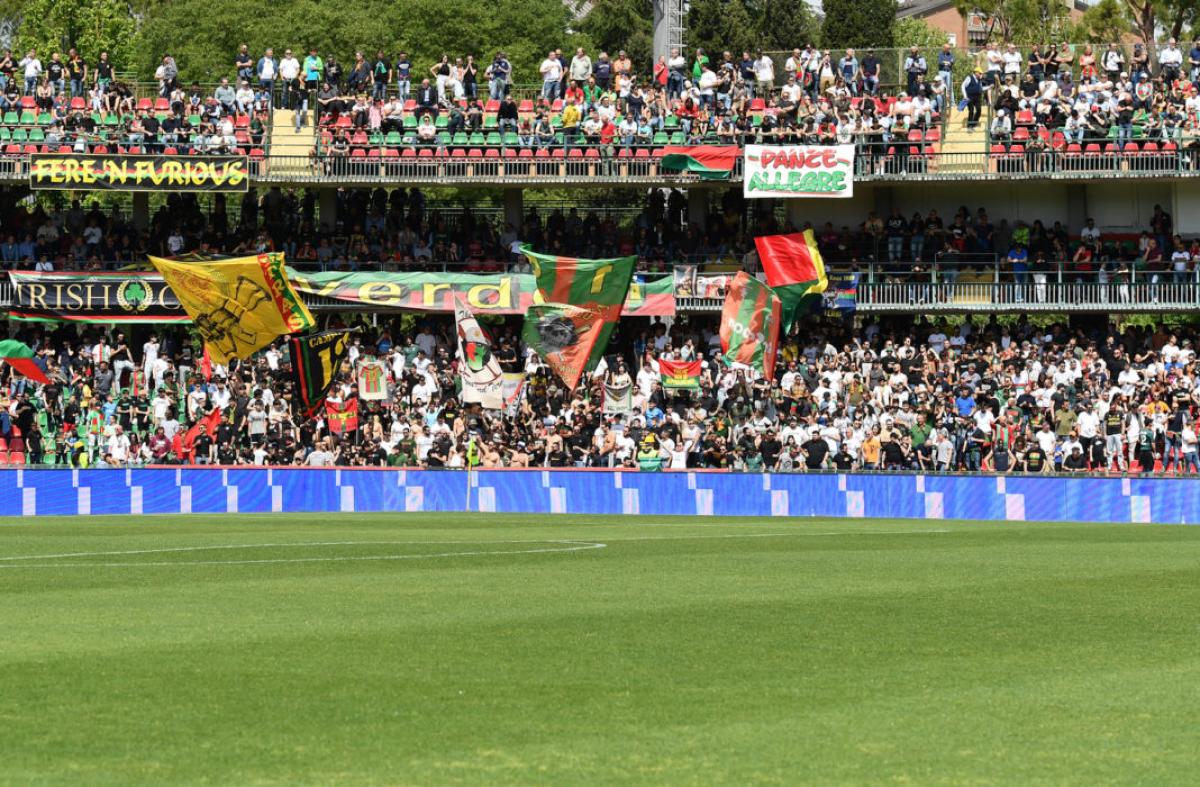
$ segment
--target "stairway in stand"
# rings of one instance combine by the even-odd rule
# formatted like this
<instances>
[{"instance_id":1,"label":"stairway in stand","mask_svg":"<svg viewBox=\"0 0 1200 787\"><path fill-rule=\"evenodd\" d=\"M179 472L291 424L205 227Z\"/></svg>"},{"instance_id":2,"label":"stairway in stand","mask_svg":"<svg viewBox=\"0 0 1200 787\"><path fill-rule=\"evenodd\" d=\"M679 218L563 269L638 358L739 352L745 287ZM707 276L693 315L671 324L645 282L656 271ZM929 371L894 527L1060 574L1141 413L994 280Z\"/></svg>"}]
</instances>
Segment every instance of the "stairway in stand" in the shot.
<instances>
[{"instance_id":1,"label":"stairway in stand","mask_svg":"<svg viewBox=\"0 0 1200 787\"><path fill-rule=\"evenodd\" d=\"M982 121L975 129L969 130L966 125L967 113L966 109L960 110L956 106L951 108L951 113L946 126L941 148L942 160L938 169L938 173L979 173L987 168L987 137L986 128Z\"/></svg>"},{"instance_id":2,"label":"stairway in stand","mask_svg":"<svg viewBox=\"0 0 1200 787\"><path fill-rule=\"evenodd\" d=\"M295 112L291 110L278 109L273 112L273 124L270 137L270 147L268 153L268 173L274 177L311 174L312 168L310 157L315 145L315 130L311 122L302 127L298 132L295 128Z\"/></svg>"}]
</instances>

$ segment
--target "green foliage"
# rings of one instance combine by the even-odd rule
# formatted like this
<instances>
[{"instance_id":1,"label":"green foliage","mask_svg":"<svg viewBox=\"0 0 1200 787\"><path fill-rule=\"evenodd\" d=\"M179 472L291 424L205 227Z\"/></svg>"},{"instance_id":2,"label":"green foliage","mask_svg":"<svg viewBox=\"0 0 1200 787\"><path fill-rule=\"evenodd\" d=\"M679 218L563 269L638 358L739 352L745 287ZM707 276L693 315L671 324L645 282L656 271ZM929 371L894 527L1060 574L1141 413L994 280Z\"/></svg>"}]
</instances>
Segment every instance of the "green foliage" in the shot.
<instances>
[{"instance_id":1,"label":"green foliage","mask_svg":"<svg viewBox=\"0 0 1200 787\"><path fill-rule=\"evenodd\" d=\"M822 40L827 47L880 48L892 47L894 38L893 31L897 9L896 0L825 0L823 7L825 15L821 30Z\"/></svg>"},{"instance_id":2,"label":"green foliage","mask_svg":"<svg viewBox=\"0 0 1200 787\"><path fill-rule=\"evenodd\" d=\"M941 47L949 39L946 33L932 27L923 20L912 17L907 17L896 20L893 30L893 40L891 46L898 48L905 48L915 45L925 50Z\"/></svg>"},{"instance_id":3,"label":"green foliage","mask_svg":"<svg viewBox=\"0 0 1200 787\"><path fill-rule=\"evenodd\" d=\"M790 50L796 47L802 47L809 43L817 44L820 39L820 27L808 3L804 0L754 0L749 6L751 15L758 28L759 46L765 50Z\"/></svg>"},{"instance_id":4,"label":"green foliage","mask_svg":"<svg viewBox=\"0 0 1200 787\"><path fill-rule=\"evenodd\" d=\"M954 0L955 7L963 17L977 11L990 17L992 21L991 40L1007 43L1032 44L1069 37L1077 29L1070 17L1069 0Z\"/></svg>"},{"instance_id":5,"label":"green foliage","mask_svg":"<svg viewBox=\"0 0 1200 787\"><path fill-rule=\"evenodd\" d=\"M738 56L744 51L752 52L789 50L795 47L817 42L819 38L819 27L809 6L804 0L695 0L690 5L687 40L690 48L700 47L711 53L720 53L727 50Z\"/></svg>"},{"instance_id":6,"label":"green foliage","mask_svg":"<svg viewBox=\"0 0 1200 787\"><path fill-rule=\"evenodd\" d=\"M136 20L130 15L128 3L121 0L78 0L68 3L51 0L11 0L0 5L0 15L21 20L11 49L20 57L30 48L36 48L43 63L47 62L52 52L59 52L65 61L67 49L75 47L89 64L95 64L100 51L108 51L112 61L120 71L128 67L136 52Z\"/></svg>"},{"instance_id":7,"label":"green foliage","mask_svg":"<svg viewBox=\"0 0 1200 787\"><path fill-rule=\"evenodd\" d=\"M1096 43L1105 43L1123 40L1125 35L1131 33L1131 26L1124 9L1118 0L1101 0L1097 4L1089 8L1084 14L1079 24L1079 35L1076 39Z\"/></svg>"},{"instance_id":8,"label":"green foliage","mask_svg":"<svg viewBox=\"0 0 1200 787\"><path fill-rule=\"evenodd\" d=\"M748 51L756 52L764 48L746 2L742 0L696 0L691 3L688 18L688 49L702 48L710 53L728 50L737 52Z\"/></svg>"},{"instance_id":9,"label":"green foliage","mask_svg":"<svg viewBox=\"0 0 1200 787\"><path fill-rule=\"evenodd\" d=\"M79 0L70 4L47 0L3 0L0 14L21 20L14 50L36 46L41 54L73 44L92 63L101 49L108 49L118 68L134 70L140 78L148 80L164 54L175 56L183 79L208 81L231 75L238 46L245 42L256 57L269 45L278 55L291 46L300 58L309 46L316 46L324 57L331 53L350 63L357 48L371 55L381 48L391 57L404 48L412 57L418 74L423 74L444 52L452 56L474 54L483 67L498 48L508 52L519 80L536 81L537 67L549 49L572 46L575 39L568 31L572 14L560 0L495 0L486 4L464 0L363 0L349 14L345 7L309 0L138 0L133 4L119 0Z\"/></svg>"},{"instance_id":10,"label":"green foliage","mask_svg":"<svg viewBox=\"0 0 1200 787\"><path fill-rule=\"evenodd\" d=\"M653 0L594 0L589 13L578 22L579 32L586 36L591 45L589 52L594 64L597 53L607 52L613 60L619 51L624 50L632 60L637 74L650 74L653 63Z\"/></svg>"}]
</instances>

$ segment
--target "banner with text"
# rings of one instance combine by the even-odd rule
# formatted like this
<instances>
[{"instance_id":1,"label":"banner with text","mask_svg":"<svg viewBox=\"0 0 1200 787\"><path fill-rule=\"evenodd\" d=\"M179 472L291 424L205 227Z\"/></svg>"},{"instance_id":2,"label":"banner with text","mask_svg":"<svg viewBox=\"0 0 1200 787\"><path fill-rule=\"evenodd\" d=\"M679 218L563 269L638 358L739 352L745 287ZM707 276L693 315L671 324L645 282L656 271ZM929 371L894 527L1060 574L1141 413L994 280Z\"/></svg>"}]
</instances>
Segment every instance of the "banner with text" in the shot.
<instances>
[{"instance_id":1,"label":"banner with text","mask_svg":"<svg viewBox=\"0 0 1200 787\"><path fill-rule=\"evenodd\" d=\"M171 290L158 273L118 272L100 272L85 274L50 272L13 272L9 274L13 285L13 296L9 316L15 319L90 322L185 322L190 319Z\"/></svg>"},{"instance_id":2,"label":"banner with text","mask_svg":"<svg viewBox=\"0 0 1200 787\"><path fill-rule=\"evenodd\" d=\"M746 145L744 163L743 193L745 198L849 198L853 196L853 184L855 145L820 146L816 145L775 146L765 145Z\"/></svg>"},{"instance_id":3,"label":"banner with text","mask_svg":"<svg viewBox=\"0 0 1200 787\"><path fill-rule=\"evenodd\" d=\"M325 297L345 302L348 309L361 306L453 313L453 294L462 293L475 313L522 314L537 301L534 277L528 274L461 274L374 272L338 272L302 273L288 268L288 277L296 290L306 296ZM159 273L125 271L88 273L14 271L10 275L15 290L9 316L15 319L91 322L186 322L190 319ZM676 315L676 300L670 275L642 283L636 277L631 283L622 315L639 317Z\"/></svg>"},{"instance_id":4,"label":"banner with text","mask_svg":"<svg viewBox=\"0 0 1200 787\"><path fill-rule=\"evenodd\" d=\"M527 274L483 274L371 272L340 272L306 273L291 271L289 277L297 291L309 296L324 297L359 305L430 312L454 312L455 295L461 294L475 314L524 314L530 306L539 303L534 276ZM622 316L673 316L677 312L672 279L668 276L641 283L636 276L630 285Z\"/></svg>"},{"instance_id":5,"label":"banner with text","mask_svg":"<svg viewBox=\"0 0 1200 787\"><path fill-rule=\"evenodd\" d=\"M30 188L36 189L180 192L245 192L249 188L248 158L237 156L161 156L147 155L67 154L48 153L30 155Z\"/></svg>"}]
</instances>

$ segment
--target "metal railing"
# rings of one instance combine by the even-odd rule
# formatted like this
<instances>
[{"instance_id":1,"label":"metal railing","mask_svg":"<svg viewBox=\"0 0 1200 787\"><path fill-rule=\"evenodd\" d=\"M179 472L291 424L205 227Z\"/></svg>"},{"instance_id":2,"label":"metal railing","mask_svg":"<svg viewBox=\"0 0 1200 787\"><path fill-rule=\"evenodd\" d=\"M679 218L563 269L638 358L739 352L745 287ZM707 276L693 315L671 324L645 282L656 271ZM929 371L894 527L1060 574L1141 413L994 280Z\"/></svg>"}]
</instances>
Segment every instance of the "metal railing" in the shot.
<instances>
[{"instance_id":1,"label":"metal railing","mask_svg":"<svg viewBox=\"0 0 1200 787\"><path fill-rule=\"evenodd\" d=\"M251 156L248 163L252 181L271 183L476 185L487 182L532 185L610 185L622 183L683 184L700 182L698 175L664 169L653 148L592 147L582 145L566 148L479 147L369 148L358 154ZM905 180L940 181L944 180L1043 179L1195 177L1200 174L1200 149L1103 151L1087 153L1052 150L942 152L937 145L904 142L861 146L855 162L855 179L863 182ZM0 155L0 181L27 181L29 173L28 154ZM730 176L730 182L741 182L743 166L739 158Z\"/></svg>"},{"instance_id":2,"label":"metal railing","mask_svg":"<svg viewBox=\"0 0 1200 787\"><path fill-rule=\"evenodd\" d=\"M1195 283L1113 282L1104 283L1094 282L1041 283L1029 282L976 283L883 282L858 286L857 309L864 312L956 313L971 312L1077 312L1081 313L1146 312L1193 312L1200 308L1200 285Z\"/></svg>"},{"instance_id":3,"label":"metal railing","mask_svg":"<svg viewBox=\"0 0 1200 787\"><path fill-rule=\"evenodd\" d=\"M1194 311L1200 308L1200 269L1180 272L1139 270L1124 263L1090 263L1093 269L1080 271L1073 262L1053 262L1040 271L1016 270L1004 261L947 264L937 263L914 270L912 263L890 264L870 263L859 270L857 309L868 312L940 312L944 313L1037 311L1044 312L1107 312Z\"/></svg>"}]
</instances>

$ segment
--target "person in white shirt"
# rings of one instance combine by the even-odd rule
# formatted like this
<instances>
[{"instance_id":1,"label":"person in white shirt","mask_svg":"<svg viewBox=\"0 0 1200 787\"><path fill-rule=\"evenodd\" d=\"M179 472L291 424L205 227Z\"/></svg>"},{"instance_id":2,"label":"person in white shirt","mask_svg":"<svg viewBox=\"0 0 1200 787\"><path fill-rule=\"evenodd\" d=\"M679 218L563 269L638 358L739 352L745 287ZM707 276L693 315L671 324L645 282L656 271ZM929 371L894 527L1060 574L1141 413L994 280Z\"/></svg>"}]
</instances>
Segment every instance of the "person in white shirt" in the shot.
<instances>
[{"instance_id":1,"label":"person in white shirt","mask_svg":"<svg viewBox=\"0 0 1200 787\"><path fill-rule=\"evenodd\" d=\"M764 98L769 97L774 88L775 72L773 62L767 54L762 53L755 64L756 83L757 85L756 89Z\"/></svg>"},{"instance_id":2,"label":"person in white shirt","mask_svg":"<svg viewBox=\"0 0 1200 787\"><path fill-rule=\"evenodd\" d=\"M23 69L25 88L25 96L33 95L43 72L43 66L41 62L38 58L35 50L31 49L23 59L18 63L18 67Z\"/></svg>"},{"instance_id":3,"label":"person in white shirt","mask_svg":"<svg viewBox=\"0 0 1200 787\"><path fill-rule=\"evenodd\" d=\"M1198 441L1197 434L1192 423L1186 423L1180 435L1183 457L1183 473L1200 474L1200 455L1198 455Z\"/></svg>"},{"instance_id":4,"label":"person in white shirt","mask_svg":"<svg viewBox=\"0 0 1200 787\"><path fill-rule=\"evenodd\" d=\"M1003 72L1006 76L1011 75L1015 78L1021 74L1022 57L1021 53L1017 50L1016 45L1009 43L1003 55Z\"/></svg>"},{"instance_id":5,"label":"person in white shirt","mask_svg":"<svg viewBox=\"0 0 1200 787\"><path fill-rule=\"evenodd\" d=\"M1179 79L1181 75L1181 67L1184 55L1177 45L1176 39L1172 37L1168 41L1167 45L1160 51L1159 60L1162 75L1167 84Z\"/></svg>"},{"instance_id":6,"label":"person in white shirt","mask_svg":"<svg viewBox=\"0 0 1200 787\"><path fill-rule=\"evenodd\" d=\"M108 440L106 450L115 464L125 464L130 458L129 453L131 445L130 440L124 433L121 426L117 425Z\"/></svg>"},{"instance_id":7,"label":"person in white shirt","mask_svg":"<svg viewBox=\"0 0 1200 787\"><path fill-rule=\"evenodd\" d=\"M539 67L539 71L543 80L543 86L542 95L544 100L552 102L559 97L559 91L562 75L562 65L559 61L555 52L551 51Z\"/></svg>"}]
</instances>

